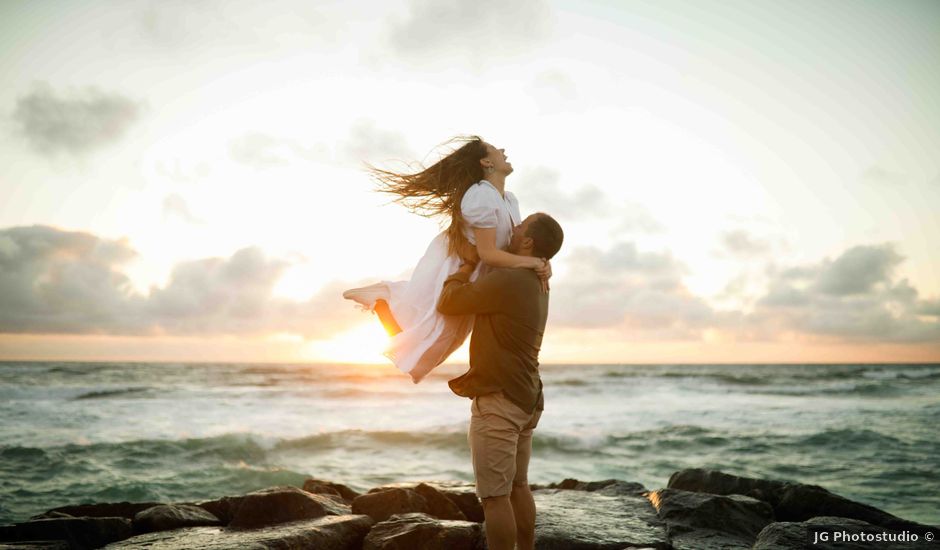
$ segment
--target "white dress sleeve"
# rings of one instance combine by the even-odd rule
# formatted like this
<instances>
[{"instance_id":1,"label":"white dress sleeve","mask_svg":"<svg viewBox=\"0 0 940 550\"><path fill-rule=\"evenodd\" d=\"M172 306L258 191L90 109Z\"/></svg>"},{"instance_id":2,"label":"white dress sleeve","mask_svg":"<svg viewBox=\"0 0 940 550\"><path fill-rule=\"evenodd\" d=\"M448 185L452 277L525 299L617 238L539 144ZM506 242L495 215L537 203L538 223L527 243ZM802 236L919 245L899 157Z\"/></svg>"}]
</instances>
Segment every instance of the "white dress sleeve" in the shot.
<instances>
[{"instance_id":1,"label":"white dress sleeve","mask_svg":"<svg viewBox=\"0 0 940 550\"><path fill-rule=\"evenodd\" d=\"M461 213L468 226L478 228L497 228L498 212L501 207L501 199L498 192L487 185L479 184L473 184L465 193L461 203Z\"/></svg>"}]
</instances>

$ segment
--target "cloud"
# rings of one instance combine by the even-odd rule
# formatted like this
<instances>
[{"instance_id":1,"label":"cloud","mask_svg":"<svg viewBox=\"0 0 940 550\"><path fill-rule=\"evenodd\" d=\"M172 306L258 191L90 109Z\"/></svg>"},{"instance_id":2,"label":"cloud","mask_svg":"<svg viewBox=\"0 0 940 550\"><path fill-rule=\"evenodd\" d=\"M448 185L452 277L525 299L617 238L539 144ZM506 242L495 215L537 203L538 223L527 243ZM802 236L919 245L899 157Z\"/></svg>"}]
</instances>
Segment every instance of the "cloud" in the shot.
<instances>
[{"instance_id":1,"label":"cloud","mask_svg":"<svg viewBox=\"0 0 940 550\"><path fill-rule=\"evenodd\" d=\"M725 231L720 237L721 250L717 251L717 255L721 256L728 255L740 257L749 258L762 255L770 251L770 244L766 241L753 238L747 231L741 230Z\"/></svg>"},{"instance_id":2,"label":"cloud","mask_svg":"<svg viewBox=\"0 0 940 550\"><path fill-rule=\"evenodd\" d=\"M164 218L176 217L188 223L197 224L201 224L205 222L192 214L185 200L179 194L171 193L164 198L163 205L163 214Z\"/></svg>"},{"instance_id":3,"label":"cloud","mask_svg":"<svg viewBox=\"0 0 940 550\"><path fill-rule=\"evenodd\" d=\"M572 220L597 217L612 212L609 202L599 188L590 185L572 190L562 188L559 172L543 166L528 170L520 175L518 181L513 182L511 188L527 211L542 210L561 220L568 219Z\"/></svg>"},{"instance_id":4,"label":"cloud","mask_svg":"<svg viewBox=\"0 0 940 550\"><path fill-rule=\"evenodd\" d=\"M747 323L773 328L777 332L785 330L849 341L864 342L940 342L940 323L921 320L918 316L930 316L936 312L937 302L919 299L917 290L905 279L895 280L895 270L904 259L891 244L855 246L845 251L833 261L825 259L819 263L771 270L767 291L756 303L754 312L747 317Z\"/></svg>"},{"instance_id":5,"label":"cloud","mask_svg":"<svg viewBox=\"0 0 940 550\"><path fill-rule=\"evenodd\" d=\"M861 181L868 184L893 186L904 185L910 180L905 174L889 171L879 166L873 165L864 171L861 175Z\"/></svg>"},{"instance_id":6,"label":"cloud","mask_svg":"<svg viewBox=\"0 0 940 550\"><path fill-rule=\"evenodd\" d=\"M0 332L48 334L181 335L260 335L275 332L289 332L311 338L325 338L354 326L362 320L361 314L341 298L341 291L353 285L341 282L330 283L305 302L273 296L273 286L291 264L287 260L269 259L256 247L243 248L228 258L205 258L176 264L165 287L152 287L148 295L137 292L121 269L138 255L125 240L107 240L85 232L64 231L53 227L37 225L0 230Z\"/></svg>"},{"instance_id":7,"label":"cloud","mask_svg":"<svg viewBox=\"0 0 940 550\"><path fill-rule=\"evenodd\" d=\"M552 22L552 10L548 0L523 0L515 2L502 2L498 0L481 0L473 3L460 0L411 0L408 15L404 20L393 21L390 25L387 40L393 51L404 57L425 61L446 60L452 62L454 54L466 58L476 65L485 65L493 61L495 57L521 50L548 35Z\"/></svg>"},{"instance_id":8,"label":"cloud","mask_svg":"<svg viewBox=\"0 0 940 550\"><path fill-rule=\"evenodd\" d=\"M585 328L620 326L629 330L668 339L681 338L697 338L700 331L717 321L716 314L705 301L691 294L682 283L682 276L689 270L668 253L640 252L632 242L622 242L605 251L591 246L575 249L566 260L572 268L572 275L553 285L552 322L565 326Z\"/></svg>"},{"instance_id":9,"label":"cloud","mask_svg":"<svg viewBox=\"0 0 940 550\"><path fill-rule=\"evenodd\" d=\"M416 155L407 144L407 139L400 133L395 131L381 130L372 120L362 120L355 123L351 128L348 136L339 146L338 156L342 160L360 165L363 161L372 164L382 163L392 160L399 160L414 159Z\"/></svg>"},{"instance_id":10,"label":"cloud","mask_svg":"<svg viewBox=\"0 0 940 550\"><path fill-rule=\"evenodd\" d=\"M229 153L231 158L237 162L259 170L288 165L298 160L307 161L332 161L331 156L325 145L320 144L306 146L296 139L275 136L258 132L243 135L229 142Z\"/></svg>"},{"instance_id":11,"label":"cloud","mask_svg":"<svg viewBox=\"0 0 940 550\"><path fill-rule=\"evenodd\" d=\"M577 89L573 80L565 73L559 70L549 70L542 72L535 76L532 82L526 87L529 95L535 100L543 114L573 109L580 109Z\"/></svg>"},{"instance_id":12,"label":"cloud","mask_svg":"<svg viewBox=\"0 0 940 550\"><path fill-rule=\"evenodd\" d=\"M65 97L55 94L48 85L38 85L33 91L17 100L13 114L13 118L19 132L36 152L45 155L56 155L62 152L79 155L113 144L121 140L140 116L141 104L118 94L102 92L94 88L72 93Z\"/></svg>"}]
</instances>

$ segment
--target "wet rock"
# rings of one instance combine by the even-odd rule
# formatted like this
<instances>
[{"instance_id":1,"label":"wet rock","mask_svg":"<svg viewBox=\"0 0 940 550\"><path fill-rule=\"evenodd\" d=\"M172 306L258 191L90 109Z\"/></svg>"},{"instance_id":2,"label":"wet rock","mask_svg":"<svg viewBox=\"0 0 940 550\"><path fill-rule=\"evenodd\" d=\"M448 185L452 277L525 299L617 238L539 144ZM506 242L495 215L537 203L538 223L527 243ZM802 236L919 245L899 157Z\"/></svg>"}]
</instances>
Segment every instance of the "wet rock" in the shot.
<instances>
[{"instance_id":1,"label":"wet rock","mask_svg":"<svg viewBox=\"0 0 940 550\"><path fill-rule=\"evenodd\" d=\"M426 499L412 489L392 487L358 496L353 502L351 511L355 514L367 514L377 522L385 521L394 514L400 514L416 512L428 513L428 505Z\"/></svg>"},{"instance_id":2,"label":"wet rock","mask_svg":"<svg viewBox=\"0 0 940 550\"><path fill-rule=\"evenodd\" d=\"M759 532L774 519L772 507L764 501L741 495L718 495L707 493L699 493L667 488L651 492L647 496L656 510L658 517L666 523L669 541L675 549L697 549L750 548Z\"/></svg>"},{"instance_id":3,"label":"wet rock","mask_svg":"<svg viewBox=\"0 0 940 550\"><path fill-rule=\"evenodd\" d=\"M901 530L895 530L853 519L840 517L824 516L812 518L804 522L777 522L769 524L759 534L753 546L753 550L790 550L796 548L810 548L824 550L868 550L874 548L893 550L904 550L940 548L936 538L937 529L933 530L935 538L933 542L929 542L924 539L925 530L907 532L919 535L919 540L913 541ZM881 534L886 539L879 541L851 539L866 534L872 536ZM826 533L824 541L822 536L818 539L814 532Z\"/></svg>"},{"instance_id":4,"label":"wet rock","mask_svg":"<svg viewBox=\"0 0 940 550\"><path fill-rule=\"evenodd\" d=\"M299 520L316 518L328 515L346 515L350 513L350 508L322 495L313 494L291 486L277 486L250 493L238 499L237 505L232 508L233 512L228 526L232 528L252 528Z\"/></svg>"},{"instance_id":5,"label":"wet rock","mask_svg":"<svg viewBox=\"0 0 940 550\"><path fill-rule=\"evenodd\" d=\"M461 511L459 507L441 492L432 486L426 483L421 483L414 488L415 492L424 498L427 502L428 514L435 518L443 520L452 520L467 521L466 517Z\"/></svg>"},{"instance_id":6,"label":"wet rock","mask_svg":"<svg viewBox=\"0 0 940 550\"><path fill-rule=\"evenodd\" d=\"M97 548L109 543L127 538L133 535L131 521L122 517L63 517L59 518L43 518L6 526L0 526L0 542L37 541L64 541L72 548Z\"/></svg>"},{"instance_id":7,"label":"wet rock","mask_svg":"<svg viewBox=\"0 0 940 550\"><path fill-rule=\"evenodd\" d=\"M354 499L361 494L345 485L324 480L309 478L304 482L303 489L309 492L319 494L332 494L339 495L346 504L351 504Z\"/></svg>"},{"instance_id":8,"label":"wet rock","mask_svg":"<svg viewBox=\"0 0 940 550\"><path fill-rule=\"evenodd\" d=\"M367 515L331 515L315 519L286 523L249 530L241 530L216 527L197 527L158 532L141 535L107 546L107 549L159 548L163 550L189 550L193 549L220 550L262 549L299 550L314 548L321 550L336 550L359 549L373 522Z\"/></svg>"},{"instance_id":9,"label":"wet rock","mask_svg":"<svg viewBox=\"0 0 940 550\"><path fill-rule=\"evenodd\" d=\"M847 499L816 485L809 485L791 482L740 477L714 470L700 469L688 469L675 472L668 481L667 488L724 495L737 494L748 496L767 502L773 507L776 520L786 522L800 522L819 516L835 516L855 519L894 529L923 529L925 526L899 518L872 506Z\"/></svg>"},{"instance_id":10,"label":"wet rock","mask_svg":"<svg viewBox=\"0 0 940 550\"><path fill-rule=\"evenodd\" d=\"M542 550L568 550L621 549L633 546L660 548L668 548L666 529L649 500L641 495L614 495L602 494L598 491L551 489L539 489L532 492L536 503L536 547Z\"/></svg>"},{"instance_id":11,"label":"wet rock","mask_svg":"<svg viewBox=\"0 0 940 550\"><path fill-rule=\"evenodd\" d=\"M394 514L388 519L374 525L364 540L362 550L410 550L418 548L425 550L483 550L485 546L485 537L481 525L475 522L454 520L441 520L422 513Z\"/></svg>"},{"instance_id":12,"label":"wet rock","mask_svg":"<svg viewBox=\"0 0 940 550\"><path fill-rule=\"evenodd\" d=\"M658 517L668 524L714 529L753 538L767 525L774 521L773 508L764 501L741 495L718 495L706 493L698 493L673 489L661 489L650 493L648 497L657 512Z\"/></svg>"},{"instance_id":13,"label":"wet rock","mask_svg":"<svg viewBox=\"0 0 940 550\"><path fill-rule=\"evenodd\" d=\"M479 523L484 522L484 515L481 503L475 492L475 484L459 481L429 481L422 483L437 490L457 506L467 520ZM377 492L390 488L400 488L416 490L418 484L405 482L384 485L371 489L369 493Z\"/></svg>"},{"instance_id":14,"label":"wet rock","mask_svg":"<svg viewBox=\"0 0 940 550\"><path fill-rule=\"evenodd\" d=\"M571 478L567 478L561 482L544 485L530 485L531 489L545 488L590 491L603 491L603 494L626 494L639 495L647 490L642 484L615 479L586 482Z\"/></svg>"},{"instance_id":15,"label":"wet rock","mask_svg":"<svg viewBox=\"0 0 940 550\"><path fill-rule=\"evenodd\" d=\"M167 505L158 505L139 512L133 519L133 526L135 533L145 533L168 530L185 527L221 525L221 521L214 515L202 508L194 505L182 504L169 504Z\"/></svg>"},{"instance_id":16,"label":"wet rock","mask_svg":"<svg viewBox=\"0 0 940 550\"><path fill-rule=\"evenodd\" d=\"M137 513L148 508L162 504L158 502L119 502L117 503L100 503L73 505L64 506L51 509L43 513L33 517L30 519L39 519L53 517L121 517L132 520Z\"/></svg>"},{"instance_id":17,"label":"wet rock","mask_svg":"<svg viewBox=\"0 0 940 550\"><path fill-rule=\"evenodd\" d=\"M27 541L7 544L3 543L0 543L0 550L72 550L66 541L59 540L57 541Z\"/></svg>"}]
</instances>

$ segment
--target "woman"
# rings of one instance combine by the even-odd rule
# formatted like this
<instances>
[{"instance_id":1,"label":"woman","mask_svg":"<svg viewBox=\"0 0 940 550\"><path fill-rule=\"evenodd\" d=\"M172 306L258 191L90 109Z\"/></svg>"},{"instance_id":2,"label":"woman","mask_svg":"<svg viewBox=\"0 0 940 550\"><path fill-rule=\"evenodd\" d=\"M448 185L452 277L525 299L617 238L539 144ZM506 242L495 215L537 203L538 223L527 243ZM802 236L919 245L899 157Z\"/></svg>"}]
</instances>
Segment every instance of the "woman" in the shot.
<instances>
[{"instance_id":1,"label":"woman","mask_svg":"<svg viewBox=\"0 0 940 550\"><path fill-rule=\"evenodd\" d=\"M530 268L537 271L546 290L551 268L548 260L511 254L503 250L510 241L513 228L521 223L518 203L514 195L505 191L505 178L514 171L504 152L476 136L451 139L462 145L433 165L415 174L403 174L371 168L383 191L397 196L396 200L414 212L427 216L444 215L450 217L450 225L431 242L409 281L391 282L385 281L366 287L345 291L343 296L376 313L391 336L385 355L402 371L410 374L415 384L460 346L472 328L473 316L443 316L436 311L436 303L446 278L464 262L479 262L471 280L492 267Z\"/></svg>"}]
</instances>

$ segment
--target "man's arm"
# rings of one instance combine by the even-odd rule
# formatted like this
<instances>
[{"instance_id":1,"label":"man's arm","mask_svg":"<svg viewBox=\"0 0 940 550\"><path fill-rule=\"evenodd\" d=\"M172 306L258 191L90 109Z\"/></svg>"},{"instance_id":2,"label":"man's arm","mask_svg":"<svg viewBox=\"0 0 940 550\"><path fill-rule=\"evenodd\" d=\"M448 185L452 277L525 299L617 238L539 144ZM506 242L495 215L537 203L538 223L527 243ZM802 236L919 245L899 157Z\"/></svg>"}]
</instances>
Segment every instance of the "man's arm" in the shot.
<instances>
[{"instance_id":1,"label":"man's arm","mask_svg":"<svg viewBox=\"0 0 940 550\"><path fill-rule=\"evenodd\" d=\"M437 306L438 312L447 315L454 315L498 312L505 306L503 289L501 284L502 274L498 271L488 273L472 283L468 280L475 266L468 264L464 264L445 281Z\"/></svg>"}]
</instances>

